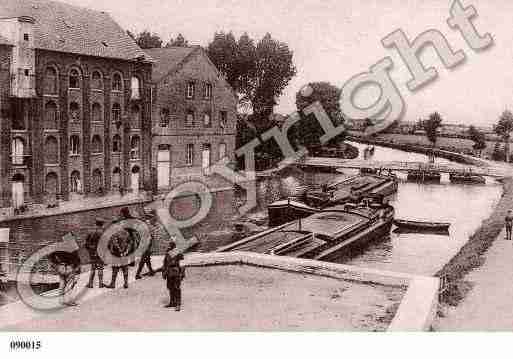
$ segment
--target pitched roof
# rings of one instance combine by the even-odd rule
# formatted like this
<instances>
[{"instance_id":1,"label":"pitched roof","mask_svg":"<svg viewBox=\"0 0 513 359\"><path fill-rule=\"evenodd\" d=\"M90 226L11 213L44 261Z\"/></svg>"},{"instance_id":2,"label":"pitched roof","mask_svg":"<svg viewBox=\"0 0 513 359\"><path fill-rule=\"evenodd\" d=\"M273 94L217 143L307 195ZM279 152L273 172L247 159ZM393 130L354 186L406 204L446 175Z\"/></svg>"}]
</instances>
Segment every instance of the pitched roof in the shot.
<instances>
[{"instance_id":1,"label":"pitched roof","mask_svg":"<svg viewBox=\"0 0 513 359\"><path fill-rule=\"evenodd\" d=\"M10 18L24 16L35 18L34 31L35 48L101 57L131 60L144 56L147 60L151 60L138 46L132 38L106 13L49 0L0 0L0 18Z\"/></svg>"},{"instance_id":2,"label":"pitched roof","mask_svg":"<svg viewBox=\"0 0 513 359\"><path fill-rule=\"evenodd\" d=\"M170 47L168 48L159 48L145 49L144 51L150 55L155 62L153 67L152 76L153 81L156 82L160 81L167 74L174 69L181 63L194 51L198 49L198 47Z\"/></svg>"},{"instance_id":3,"label":"pitched roof","mask_svg":"<svg viewBox=\"0 0 513 359\"><path fill-rule=\"evenodd\" d=\"M0 35L0 45L12 45L12 44L9 40L5 38Z\"/></svg>"}]
</instances>

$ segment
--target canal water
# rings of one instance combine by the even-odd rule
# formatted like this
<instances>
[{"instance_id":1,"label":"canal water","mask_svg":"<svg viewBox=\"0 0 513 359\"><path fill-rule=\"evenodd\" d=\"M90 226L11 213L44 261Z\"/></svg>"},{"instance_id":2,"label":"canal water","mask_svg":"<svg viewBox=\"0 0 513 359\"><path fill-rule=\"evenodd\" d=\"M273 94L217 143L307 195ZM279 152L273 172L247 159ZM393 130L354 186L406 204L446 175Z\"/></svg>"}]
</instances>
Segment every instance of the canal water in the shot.
<instances>
[{"instance_id":1,"label":"canal water","mask_svg":"<svg viewBox=\"0 0 513 359\"><path fill-rule=\"evenodd\" d=\"M499 183L492 179L487 179L487 183L483 185L469 184L451 184L447 176L442 175L441 184L425 184L406 181L406 175L397 173L401 178L397 194L392 198L391 203L396 211L396 218L403 219L415 219L440 222L450 222L449 235L442 235L411 233L396 233L392 232L390 238L378 243L371 244L363 253L346 261L347 264L426 275L432 275L454 256L469 237L491 213L500 198L502 188ZM427 156L383 147L376 147L375 154L372 160L427 161ZM437 158L436 163L452 163L445 159ZM364 145L353 143L363 154Z\"/></svg>"},{"instance_id":2,"label":"canal water","mask_svg":"<svg viewBox=\"0 0 513 359\"><path fill-rule=\"evenodd\" d=\"M487 183L483 185L466 184L451 184L447 175L443 175L440 183L434 184L407 182L405 173L397 173L400 180L398 192L389 199L395 209L397 218L451 223L448 235L409 233L391 233L390 237L371 244L350 258L340 258L337 262L365 267L424 275L432 275L454 256L469 237L491 213L498 201L502 192L502 187L495 180L487 178ZM265 210L265 204L284 196L297 195L302 191L306 176L295 170L283 171L281 176L262 180L258 184L261 210ZM427 156L384 147L375 146L374 155L367 159L377 161L418 161L427 162ZM318 173L314 176L316 182L328 181L334 178L335 174ZM359 149L361 160L366 144L349 143ZM435 158L436 163L447 164L452 162L442 158ZM357 170L344 170L344 174L349 175L357 174Z\"/></svg>"}]
</instances>

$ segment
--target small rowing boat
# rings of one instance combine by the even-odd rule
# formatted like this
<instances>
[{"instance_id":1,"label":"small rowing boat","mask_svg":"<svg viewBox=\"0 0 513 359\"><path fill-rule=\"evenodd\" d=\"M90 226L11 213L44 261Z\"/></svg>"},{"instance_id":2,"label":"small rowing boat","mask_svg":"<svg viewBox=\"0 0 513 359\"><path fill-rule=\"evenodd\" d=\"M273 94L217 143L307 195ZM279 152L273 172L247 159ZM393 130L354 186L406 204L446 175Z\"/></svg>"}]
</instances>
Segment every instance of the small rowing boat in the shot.
<instances>
[{"instance_id":1,"label":"small rowing boat","mask_svg":"<svg viewBox=\"0 0 513 359\"><path fill-rule=\"evenodd\" d=\"M402 229L420 230L427 231L446 231L450 228L450 223L444 222L434 222L418 221L398 219L394 219L393 224Z\"/></svg>"}]
</instances>

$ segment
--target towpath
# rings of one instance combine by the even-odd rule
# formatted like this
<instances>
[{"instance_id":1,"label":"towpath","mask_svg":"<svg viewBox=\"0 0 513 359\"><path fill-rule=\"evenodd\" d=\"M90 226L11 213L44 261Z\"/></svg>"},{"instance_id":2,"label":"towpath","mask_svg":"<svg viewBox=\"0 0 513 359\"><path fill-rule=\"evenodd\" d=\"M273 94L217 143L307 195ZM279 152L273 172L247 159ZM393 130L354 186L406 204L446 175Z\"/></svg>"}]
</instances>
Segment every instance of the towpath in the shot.
<instances>
[{"instance_id":1,"label":"towpath","mask_svg":"<svg viewBox=\"0 0 513 359\"><path fill-rule=\"evenodd\" d=\"M464 280L471 282L473 287L462 302L456 307L446 308L444 318L440 318L436 326L436 330L445 331L488 331L513 330L513 241L505 241L505 231L503 231L486 253L484 264L467 275Z\"/></svg>"},{"instance_id":2,"label":"towpath","mask_svg":"<svg viewBox=\"0 0 513 359\"><path fill-rule=\"evenodd\" d=\"M464 280L471 283L472 288L463 300L458 306L445 308L445 317L439 319L435 326L436 331L513 331L513 241L506 241L504 229L484 255L484 264L466 275ZM486 161L489 165L502 172L507 176L513 176L513 167L503 163ZM513 202L510 207L513 209Z\"/></svg>"}]
</instances>

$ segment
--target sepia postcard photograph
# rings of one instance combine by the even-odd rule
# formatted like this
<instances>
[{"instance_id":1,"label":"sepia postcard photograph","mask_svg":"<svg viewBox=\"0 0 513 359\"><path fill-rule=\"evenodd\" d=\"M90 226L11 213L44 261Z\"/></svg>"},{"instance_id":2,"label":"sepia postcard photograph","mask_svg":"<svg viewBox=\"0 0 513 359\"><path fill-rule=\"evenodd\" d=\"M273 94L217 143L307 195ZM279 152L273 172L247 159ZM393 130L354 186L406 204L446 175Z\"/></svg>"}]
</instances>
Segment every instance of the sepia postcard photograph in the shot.
<instances>
[{"instance_id":1,"label":"sepia postcard photograph","mask_svg":"<svg viewBox=\"0 0 513 359\"><path fill-rule=\"evenodd\" d=\"M457 332L513 332L513 158L512 153L513 111L513 2L505 0L285 0L281 1L227 0L0 0L0 336L8 353L41 351L46 344L40 335L57 332L62 341L73 331L94 345L94 334L150 333L254 333L337 334L337 340L350 340L355 333L430 333L431 338Z\"/></svg>"}]
</instances>

